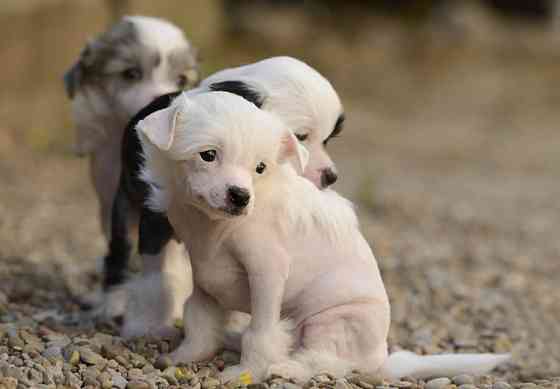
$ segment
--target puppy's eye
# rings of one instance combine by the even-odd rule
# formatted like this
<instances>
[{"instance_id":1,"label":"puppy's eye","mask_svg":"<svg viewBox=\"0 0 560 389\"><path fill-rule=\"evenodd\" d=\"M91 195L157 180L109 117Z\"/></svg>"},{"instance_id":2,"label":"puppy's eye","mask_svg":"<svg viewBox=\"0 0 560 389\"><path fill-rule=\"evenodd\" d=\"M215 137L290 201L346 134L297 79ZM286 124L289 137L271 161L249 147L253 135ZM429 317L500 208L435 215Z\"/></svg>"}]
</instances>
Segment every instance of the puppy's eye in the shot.
<instances>
[{"instance_id":1,"label":"puppy's eye","mask_svg":"<svg viewBox=\"0 0 560 389\"><path fill-rule=\"evenodd\" d=\"M138 81L142 79L142 70L139 68L131 68L124 70L121 74L122 78L127 81Z\"/></svg>"},{"instance_id":2,"label":"puppy's eye","mask_svg":"<svg viewBox=\"0 0 560 389\"><path fill-rule=\"evenodd\" d=\"M188 80L187 76L183 74L180 74L178 78L177 84L180 89L184 89L187 86Z\"/></svg>"},{"instance_id":3,"label":"puppy's eye","mask_svg":"<svg viewBox=\"0 0 560 389\"><path fill-rule=\"evenodd\" d=\"M211 162L215 160L216 158L216 150L206 150L208 151L200 152L200 155L201 159L207 162Z\"/></svg>"},{"instance_id":4,"label":"puppy's eye","mask_svg":"<svg viewBox=\"0 0 560 389\"><path fill-rule=\"evenodd\" d=\"M266 164L263 162L259 162L256 168L256 172L259 174L261 174L265 171L266 167Z\"/></svg>"},{"instance_id":5,"label":"puppy's eye","mask_svg":"<svg viewBox=\"0 0 560 389\"><path fill-rule=\"evenodd\" d=\"M301 142L302 142L308 139L309 134L295 134L296 138Z\"/></svg>"}]
</instances>

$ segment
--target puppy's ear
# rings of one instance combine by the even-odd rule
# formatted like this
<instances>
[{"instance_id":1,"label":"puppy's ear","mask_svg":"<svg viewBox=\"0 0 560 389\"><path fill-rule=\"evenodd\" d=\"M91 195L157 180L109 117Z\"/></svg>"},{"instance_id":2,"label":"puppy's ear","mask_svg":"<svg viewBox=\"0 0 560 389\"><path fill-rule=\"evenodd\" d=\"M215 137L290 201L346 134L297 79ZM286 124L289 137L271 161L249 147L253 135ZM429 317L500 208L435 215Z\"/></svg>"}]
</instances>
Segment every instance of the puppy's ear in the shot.
<instances>
[{"instance_id":1,"label":"puppy's ear","mask_svg":"<svg viewBox=\"0 0 560 389\"><path fill-rule=\"evenodd\" d=\"M299 174L303 174L308 162L309 158L309 153L306 148L302 145L300 143L292 132L288 131L283 136L281 140L281 147L279 157L279 162L283 163L289 160L293 161L295 167L298 173Z\"/></svg>"},{"instance_id":2,"label":"puppy's ear","mask_svg":"<svg viewBox=\"0 0 560 389\"><path fill-rule=\"evenodd\" d=\"M73 99L76 93L76 91L79 87L81 79L81 72L82 74L80 59L64 74L63 79L65 89L67 96L71 99Z\"/></svg>"},{"instance_id":3,"label":"puppy's ear","mask_svg":"<svg viewBox=\"0 0 560 389\"><path fill-rule=\"evenodd\" d=\"M85 68L88 62L91 62L91 58L93 55L93 51L92 47L94 42L90 40L82 50L78 59L63 76L64 87L68 97L71 99L73 99L77 91L81 86L84 76Z\"/></svg>"},{"instance_id":4,"label":"puppy's ear","mask_svg":"<svg viewBox=\"0 0 560 389\"><path fill-rule=\"evenodd\" d=\"M142 134L154 145L162 151L169 151L173 143L178 118L180 111L180 106L173 106L155 112L149 115L144 119L138 122L136 129Z\"/></svg>"},{"instance_id":5,"label":"puppy's ear","mask_svg":"<svg viewBox=\"0 0 560 389\"><path fill-rule=\"evenodd\" d=\"M216 82L209 85L209 89L213 91L222 91L232 93L237 95L252 103L259 108L261 108L265 100L264 93L260 92L255 85L251 85L246 82L239 80L226 80L228 81Z\"/></svg>"}]
</instances>

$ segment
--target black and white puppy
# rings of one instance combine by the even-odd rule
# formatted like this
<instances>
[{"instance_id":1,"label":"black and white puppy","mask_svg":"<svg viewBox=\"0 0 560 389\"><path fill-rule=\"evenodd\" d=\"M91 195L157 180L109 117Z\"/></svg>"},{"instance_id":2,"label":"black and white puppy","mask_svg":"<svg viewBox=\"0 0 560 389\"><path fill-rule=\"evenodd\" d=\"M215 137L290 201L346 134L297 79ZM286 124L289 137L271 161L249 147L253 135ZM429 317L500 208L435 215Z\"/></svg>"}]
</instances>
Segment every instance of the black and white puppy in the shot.
<instances>
[{"instance_id":1,"label":"black and white puppy","mask_svg":"<svg viewBox=\"0 0 560 389\"><path fill-rule=\"evenodd\" d=\"M128 241L127 216L129 210L133 209L140 213L139 248L147 280L157 278L148 284L136 283L126 312L122 334L127 337L143 335L147 333L156 336L168 334L174 320L181 317L183 303L192 290L192 283L189 272L185 272L185 263L181 261L181 249L173 238L174 234L165 214L155 212L145 205L148 192L147 184L139 177L141 162L141 148L135 128L137 122L154 112L168 107L178 94L171 94L159 97L135 116L126 129L123 141L123 171L113 210L111 245L106 259L108 279L122 279L131 248ZM303 175L320 188L325 188L337 181L336 169L325 148L328 142L341 132L344 119L343 109L339 97L330 83L314 69L301 61L288 57L275 57L252 64L221 71L202 81L200 86L186 93L192 95L212 91L225 91L241 96L263 110L271 112L281 117L309 152L309 163Z\"/></svg>"},{"instance_id":2,"label":"black and white puppy","mask_svg":"<svg viewBox=\"0 0 560 389\"><path fill-rule=\"evenodd\" d=\"M119 182L121 163L121 141L124 128L133 115L158 96L183 89L197 82L197 70L196 51L179 28L165 20L141 16L127 16L87 44L82 51L78 60L64 76L66 91L72 102L72 112L76 129L76 152L81 155L89 155L91 177L100 205L100 216L103 233L110 240L111 210ZM109 287L123 281L123 272L105 272L104 286ZM135 216L133 211L128 216Z\"/></svg>"}]
</instances>

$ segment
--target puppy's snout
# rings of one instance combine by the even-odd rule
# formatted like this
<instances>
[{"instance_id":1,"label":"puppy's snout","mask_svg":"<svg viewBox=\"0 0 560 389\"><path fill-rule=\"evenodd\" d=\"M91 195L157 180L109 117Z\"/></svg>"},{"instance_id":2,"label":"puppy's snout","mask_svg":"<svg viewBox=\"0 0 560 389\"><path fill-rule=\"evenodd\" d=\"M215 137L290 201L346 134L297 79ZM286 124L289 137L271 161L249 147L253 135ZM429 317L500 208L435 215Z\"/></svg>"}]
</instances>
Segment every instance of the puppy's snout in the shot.
<instances>
[{"instance_id":1,"label":"puppy's snout","mask_svg":"<svg viewBox=\"0 0 560 389\"><path fill-rule=\"evenodd\" d=\"M337 173L332 169L331 168L327 168L322 171L321 176L321 184L323 188L325 188L333 184L337 181L338 177Z\"/></svg>"},{"instance_id":2,"label":"puppy's snout","mask_svg":"<svg viewBox=\"0 0 560 389\"><path fill-rule=\"evenodd\" d=\"M250 198L250 194L247 189L236 186L232 186L228 188L228 199L232 205L238 208L242 208L248 205Z\"/></svg>"}]
</instances>

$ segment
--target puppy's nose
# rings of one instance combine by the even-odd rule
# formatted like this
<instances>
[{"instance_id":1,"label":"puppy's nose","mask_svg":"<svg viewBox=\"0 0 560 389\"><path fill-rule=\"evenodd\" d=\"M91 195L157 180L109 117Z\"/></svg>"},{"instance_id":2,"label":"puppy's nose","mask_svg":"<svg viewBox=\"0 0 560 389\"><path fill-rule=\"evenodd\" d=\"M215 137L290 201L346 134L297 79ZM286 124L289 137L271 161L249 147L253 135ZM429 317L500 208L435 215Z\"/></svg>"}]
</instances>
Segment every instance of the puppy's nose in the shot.
<instances>
[{"instance_id":1,"label":"puppy's nose","mask_svg":"<svg viewBox=\"0 0 560 389\"><path fill-rule=\"evenodd\" d=\"M231 204L239 208L244 207L249 203L250 199L250 194L247 189L236 186L232 186L228 188L228 197Z\"/></svg>"},{"instance_id":2,"label":"puppy's nose","mask_svg":"<svg viewBox=\"0 0 560 389\"><path fill-rule=\"evenodd\" d=\"M330 168L327 168L322 171L321 178L321 184L323 188L325 188L333 184L337 181L338 177L335 171Z\"/></svg>"}]
</instances>

